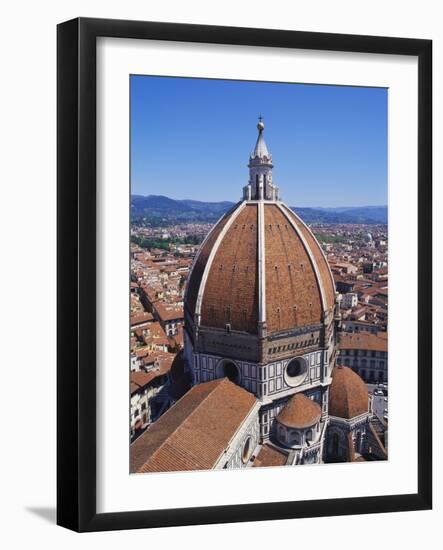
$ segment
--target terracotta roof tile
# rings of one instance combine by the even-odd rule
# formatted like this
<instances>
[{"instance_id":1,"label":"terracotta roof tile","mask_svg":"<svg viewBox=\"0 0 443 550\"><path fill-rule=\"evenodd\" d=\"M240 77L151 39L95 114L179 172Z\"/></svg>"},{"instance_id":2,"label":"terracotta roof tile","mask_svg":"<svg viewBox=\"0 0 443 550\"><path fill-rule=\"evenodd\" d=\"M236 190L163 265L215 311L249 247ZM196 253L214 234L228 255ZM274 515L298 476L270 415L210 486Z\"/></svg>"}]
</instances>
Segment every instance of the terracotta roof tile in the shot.
<instances>
[{"instance_id":1,"label":"terracotta roof tile","mask_svg":"<svg viewBox=\"0 0 443 550\"><path fill-rule=\"evenodd\" d=\"M191 314L194 314L196 302L201 282L205 267L212 249L218 236L221 232L235 209L235 207L227 213L213 228L197 254L193 267L188 280L185 300Z\"/></svg>"},{"instance_id":2,"label":"terracotta roof tile","mask_svg":"<svg viewBox=\"0 0 443 550\"><path fill-rule=\"evenodd\" d=\"M232 330L245 331L251 333L256 333L258 329L258 292L257 269L257 207L254 203L243 208L225 235L216 252L206 283L202 302L201 325L223 328L230 322Z\"/></svg>"},{"instance_id":3,"label":"terracotta roof tile","mask_svg":"<svg viewBox=\"0 0 443 550\"><path fill-rule=\"evenodd\" d=\"M324 291L326 296L327 308L333 307L335 300L335 285L330 273L328 263L323 253L319 243L295 213L291 211L291 215L299 229L302 233L308 245L316 263L322 282Z\"/></svg>"},{"instance_id":4,"label":"terracotta roof tile","mask_svg":"<svg viewBox=\"0 0 443 550\"><path fill-rule=\"evenodd\" d=\"M288 209L281 210L276 204L264 203L264 234L266 293L266 320L268 333L283 331L297 327L321 323L323 315L323 308L318 277L321 281L325 299L325 307L329 309L334 306L335 290L327 262L318 243L299 218ZM258 262L258 206L254 203L247 203L237 215L219 244L209 268L202 301L201 316L201 325L223 329L230 323L231 329L256 334L258 330L258 311L259 307L258 286L259 273ZM185 301L187 310L194 315L197 296L208 258L218 236L225 226L230 214L217 225L199 251L188 285ZM303 238L310 252L306 250ZM297 233L292 223L299 229Z\"/></svg>"},{"instance_id":5,"label":"terracotta roof tile","mask_svg":"<svg viewBox=\"0 0 443 550\"><path fill-rule=\"evenodd\" d=\"M162 321L166 321L178 319L183 319L183 308L181 307L173 306L160 302L156 304L155 308L159 316Z\"/></svg>"},{"instance_id":6,"label":"terracotta roof tile","mask_svg":"<svg viewBox=\"0 0 443 550\"><path fill-rule=\"evenodd\" d=\"M262 447L253 464L254 467L284 466L287 463L288 455L271 446L265 443Z\"/></svg>"},{"instance_id":7,"label":"terracotta roof tile","mask_svg":"<svg viewBox=\"0 0 443 550\"><path fill-rule=\"evenodd\" d=\"M368 392L365 383L357 374L347 367L337 366L332 370L332 381L329 392L329 415L343 418L350 419L367 412L369 407L369 401Z\"/></svg>"},{"instance_id":8,"label":"terracotta roof tile","mask_svg":"<svg viewBox=\"0 0 443 550\"><path fill-rule=\"evenodd\" d=\"M131 384L131 395L137 391L143 388L149 384L155 379L168 373L170 369L171 365L166 362L158 367L148 372L143 371L139 371L131 372L130 378Z\"/></svg>"},{"instance_id":9,"label":"terracotta roof tile","mask_svg":"<svg viewBox=\"0 0 443 550\"><path fill-rule=\"evenodd\" d=\"M276 205L268 204L265 208L265 214L264 219L265 231L266 301L266 318L269 333L290 329L294 327L321 323L322 312L321 297L315 274L308 255L302 242L286 218Z\"/></svg>"},{"instance_id":10,"label":"terracotta roof tile","mask_svg":"<svg viewBox=\"0 0 443 550\"><path fill-rule=\"evenodd\" d=\"M256 403L255 396L224 378L194 386L131 445L130 454L131 461L130 472L149 472L199 470L211 469L216 463L241 425Z\"/></svg>"},{"instance_id":11,"label":"terracotta roof tile","mask_svg":"<svg viewBox=\"0 0 443 550\"><path fill-rule=\"evenodd\" d=\"M359 349L366 350L387 352L388 348L388 342L386 336L381 336L367 332L351 333L342 332L340 335L340 349Z\"/></svg>"},{"instance_id":12,"label":"terracotta roof tile","mask_svg":"<svg viewBox=\"0 0 443 550\"><path fill-rule=\"evenodd\" d=\"M277 417L277 421L289 428L303 429L315 425L320 420L321 414L321 407L314 401L307 397L302 393L298 393L289 400Z\"/></svg>"},{"instance_id":13,"label":"terracotta roof tile","mask_svg":"<svg viewBox=\"0 0 443 550\"><path fill-rule=\"evenodd\" d=\"M147 312L139 312L131 315L130 319L131 327L146 323L153 320L153 316L151 313Z\"/></svg>"}]
</instances>

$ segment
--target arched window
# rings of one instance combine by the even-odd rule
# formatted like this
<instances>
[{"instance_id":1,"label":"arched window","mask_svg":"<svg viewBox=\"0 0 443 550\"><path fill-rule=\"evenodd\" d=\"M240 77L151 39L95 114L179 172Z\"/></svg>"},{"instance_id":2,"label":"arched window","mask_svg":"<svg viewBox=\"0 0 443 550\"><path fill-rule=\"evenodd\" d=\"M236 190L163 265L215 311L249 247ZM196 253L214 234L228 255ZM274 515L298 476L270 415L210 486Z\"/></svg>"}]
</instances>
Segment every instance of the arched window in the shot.
<instances>
[{"instance_id":1,"label":"arched window","mask_svg":"<svg viewBox=\"0 0 443 550\"><path fill-rule=\"evenodd\" d=\"M238 383L239 379L239 372L237 366L232 362L226 362L223 366L223 376L228 378L231 382Z\"/></svg>"}]
</instances>

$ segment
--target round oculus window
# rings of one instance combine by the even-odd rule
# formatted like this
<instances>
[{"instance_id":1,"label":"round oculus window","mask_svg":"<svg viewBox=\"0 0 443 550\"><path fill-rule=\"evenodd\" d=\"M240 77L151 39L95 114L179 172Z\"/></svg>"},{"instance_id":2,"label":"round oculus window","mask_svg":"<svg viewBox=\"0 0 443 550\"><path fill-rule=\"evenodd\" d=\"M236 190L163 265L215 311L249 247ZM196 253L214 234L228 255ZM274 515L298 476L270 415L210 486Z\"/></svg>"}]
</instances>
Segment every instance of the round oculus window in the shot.
<instances>
[{"instance_id":1,"label":"round oculus window","mask_svg":"<svg viewBox=\"0 0 443 550\"><path fill-rule=\"evenodd\" d=\"M251 455L252 449L252 442L251 437L248 437L244 445L242 455L242 461L245 465L247 463Z\"/></svg>"},{"instance_id":2,"label":"round oculus window","mask_svg":"<svg viewBox=\"0 0 443 550\"><path fill-rule=\"evenodd\" d=\"M302 383L306 376L307 372L307 364L305 358L299 357L290 361L287 366L285 372L285 380L289 386L296 386Z\"/></svg>"}]
</instances>

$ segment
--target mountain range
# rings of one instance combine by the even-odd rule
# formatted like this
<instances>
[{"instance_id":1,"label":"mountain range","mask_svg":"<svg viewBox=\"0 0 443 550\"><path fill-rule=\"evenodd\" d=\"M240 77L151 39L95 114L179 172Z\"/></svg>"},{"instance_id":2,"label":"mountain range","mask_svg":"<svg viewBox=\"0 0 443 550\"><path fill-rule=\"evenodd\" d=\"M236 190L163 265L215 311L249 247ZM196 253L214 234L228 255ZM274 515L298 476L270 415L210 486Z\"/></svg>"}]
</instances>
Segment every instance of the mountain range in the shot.
<instances>
[{"instance_id":1,"label":"mountain range","mask_svg":"<svg viewBox=\"0 0 443 550\"><path fill-rule=\"evenodd\" d=\"M134 222L144 218L149 221L159 223L163 221L170 222L215 222L236 203L227 201L217 202L209 202L193 200L178 200L160 195L131 195L131 217ZM363 224L387 224L387 206L362 206L358 207L291 207L306 223Z\"/></svg>"}]
</instances>

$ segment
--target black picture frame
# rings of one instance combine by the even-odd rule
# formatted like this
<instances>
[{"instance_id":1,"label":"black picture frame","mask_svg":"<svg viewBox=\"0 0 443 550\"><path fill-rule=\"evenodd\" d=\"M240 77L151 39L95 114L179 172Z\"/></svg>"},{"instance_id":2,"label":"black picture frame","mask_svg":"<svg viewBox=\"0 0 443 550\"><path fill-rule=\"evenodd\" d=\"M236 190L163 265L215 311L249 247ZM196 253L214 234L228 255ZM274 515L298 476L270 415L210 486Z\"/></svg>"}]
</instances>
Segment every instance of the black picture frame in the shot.
<instances>
[{"instance_id":1,"label":"black picture frame","mask_svg":"<svg viewBox=\"0 0 443 550\"><path fill-rule=\"evenodd\" d=\"M334 34L150 22L79 18L58 25L57 130L58 229L57 294L58 305L57 432L57 524L79 532L312 517L431 509L432 505L432 268L432 148L432 44L431 40ZM125 38L352 52L410 55L418 58L418 380L418 490L416 494L220 506L97 514L96 506L96 250L96 42L97 37Z\"/></svg>"}]
</instances>

